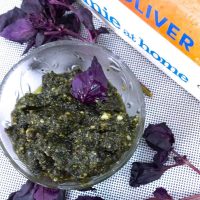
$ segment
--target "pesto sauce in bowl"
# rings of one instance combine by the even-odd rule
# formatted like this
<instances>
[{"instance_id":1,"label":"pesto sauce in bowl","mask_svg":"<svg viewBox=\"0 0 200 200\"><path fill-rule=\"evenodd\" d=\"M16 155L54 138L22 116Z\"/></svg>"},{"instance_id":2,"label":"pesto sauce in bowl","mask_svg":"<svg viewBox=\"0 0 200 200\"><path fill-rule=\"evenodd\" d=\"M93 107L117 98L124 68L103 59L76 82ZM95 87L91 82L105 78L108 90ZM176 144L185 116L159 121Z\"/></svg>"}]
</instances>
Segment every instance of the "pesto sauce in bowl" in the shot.
<instances>
[{"instance_id":1,"label":"pesto sauce in bowl","mask_svg":"<svg viewBox=\"0 0 200 200\"><path fill-rule=\"evenodd\" d=\"M74 76L81 71L73 70L72 72L62 74L48 73L43 76L42 87L35 93L29 93L19 99L12 114L12 124L6 130L11 139L16 152L21 160L36 177L49 177L53 182L60 183L67 181L72 181L85 183L93 177L103 174L112 169L112 166L118 162L125 152L131 148L136 134L135 130L138 123L138 117L131 117L127 114L123 101L115 88L109 83L107 98L104 102L98 101L94 104L87 105L80 102L71 95L71 82Z\"/></svg>"}]
</instances>

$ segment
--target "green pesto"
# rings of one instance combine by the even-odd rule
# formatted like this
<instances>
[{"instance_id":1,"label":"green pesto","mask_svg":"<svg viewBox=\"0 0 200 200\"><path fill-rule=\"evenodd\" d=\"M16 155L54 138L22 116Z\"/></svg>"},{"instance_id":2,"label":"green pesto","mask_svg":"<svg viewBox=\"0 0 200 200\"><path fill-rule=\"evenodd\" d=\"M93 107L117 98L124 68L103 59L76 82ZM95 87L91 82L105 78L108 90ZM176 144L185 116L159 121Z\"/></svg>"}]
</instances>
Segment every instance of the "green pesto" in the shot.
<instances>
[{"instance_id":1,"label":"green pesto","mask_svg":"<svg viewBox=\"0 0 200 200\"><path fill-rule=\"evenodd\" d=\"M138 118L128 116L121 98L117 91L113 86L109 85L108 96L106 101L88 105L82 104L72 96L70 92L71 86L71 82L74 76L80 70L75 70L70 73L61 74L49 73L43 76L42 87L37 90L34 94L30 93L19 99L12 114L12 125L6 130L12 140L16 152L20 159L27 165L31 172L38 176L46 176L56 182L63 182L69 180L84 182L94 176L98 176L103 173L107 172L121 157L130 147L135 137L135 129L138 122Z\"/></svg>"}]
</instances>

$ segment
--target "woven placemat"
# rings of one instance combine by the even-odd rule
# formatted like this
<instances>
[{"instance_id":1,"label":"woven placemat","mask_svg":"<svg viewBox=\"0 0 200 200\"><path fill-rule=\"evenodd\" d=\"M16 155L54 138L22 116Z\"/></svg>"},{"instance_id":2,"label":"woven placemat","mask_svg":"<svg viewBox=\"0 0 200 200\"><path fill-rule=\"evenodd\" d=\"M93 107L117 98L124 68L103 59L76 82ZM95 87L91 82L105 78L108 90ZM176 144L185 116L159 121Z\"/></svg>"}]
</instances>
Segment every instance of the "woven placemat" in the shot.
<instances>
[{"instance_id":1,"label":"woven placemat","mask_svg":"<svg viewBox=\"0 0 200 200\"><path fill-rule=\"evenodd\" d=\"M172 129L176 139L175 147L179 153L186 154L193 164L200 168L200 102L193 97L162 72L139 53L115 34L112 32L108 35L101 36L98 43L106 47L122 58L140 80L151 89L154 95L151 99L146 97L146 126L150 123L155 123L166 122ZM131 163L134 161L142 161L147 162L151 160L154 153L146 145L142 139L137 150L127 164L118 172L110 178L103 182L95 186L96 192L84 192L71 191L68 195L67 200L74 200L79 194L88 194L94 196L100 196L107 200L142 200L150 197L155 188L160 187L164 187L177 199L194 194L200 193L200 176L185 166L174 168L166 172L164 176L159 180L144 186L137 188L130 187L128 183L130 174ZM10 193L19 189L26 179L13 168L0 148L0 200L6 200ZM20 58L25 46L14 43L0 38L0 82L8 71ZM15 6L20 5L21 0L0 0L0 14ZM100 21L94 20L97 26L101 25Z\"/></svg>"}]
</instances>

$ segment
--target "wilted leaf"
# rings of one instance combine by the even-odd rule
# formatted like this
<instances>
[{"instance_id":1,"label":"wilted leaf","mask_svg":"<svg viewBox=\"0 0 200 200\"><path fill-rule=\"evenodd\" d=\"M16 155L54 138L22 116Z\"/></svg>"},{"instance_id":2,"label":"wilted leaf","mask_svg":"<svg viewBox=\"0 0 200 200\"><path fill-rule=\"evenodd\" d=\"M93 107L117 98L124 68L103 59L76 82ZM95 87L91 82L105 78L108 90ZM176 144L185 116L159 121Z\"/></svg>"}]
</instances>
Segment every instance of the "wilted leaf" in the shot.
<instances>
[{"instance_id":1,"label":"wilted leaf","mask_svg":"<svg viewBox=\"0 0 200 200\"><path fill-rule=\"evenodd\" d=\"M157 189L153 192L154 198L150 198L146 200L173 200L173 198L168 194L167 190L163 189L165 188L159 187L161 188L155 188Z\"/></svg>"},{"instance_id":2,"label":"wilted leaf","mask_svg":"<svg viewBox=\"0 0 200 200\"><path fill-rule=\"evenodd\" d=\"M141 185L147 184L160 178L165 171L163 167L163 169L158 167L158 166L153 163L144 163L134 162L132 165L131 171L131 175L130 180L129 182L130 186L135 187L139 187Z\"/></svg>"},{"instance_id":3,"label":"wilted leaf","mask_svg":"<svg viewBox=\"0 0 200 200\"><path fill-rule=\"evenodd\" d=\"M153 150L158 151L170 151L172 148L173 143L175 142L174 137L174 136L171 130L166 124L167 123L161 123L159 124L154 124L156 125L151 124L145 129L143 137L144 137L147 143Z\"/></svg>"}]
</instances>

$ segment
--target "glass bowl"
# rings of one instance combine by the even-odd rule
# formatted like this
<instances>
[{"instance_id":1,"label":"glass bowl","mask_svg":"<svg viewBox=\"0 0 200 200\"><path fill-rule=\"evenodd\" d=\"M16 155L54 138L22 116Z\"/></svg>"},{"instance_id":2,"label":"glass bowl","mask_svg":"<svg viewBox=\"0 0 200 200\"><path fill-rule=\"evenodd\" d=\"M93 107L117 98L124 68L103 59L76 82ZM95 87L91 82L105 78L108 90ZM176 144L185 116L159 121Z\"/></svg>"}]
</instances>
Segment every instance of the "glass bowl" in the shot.
<instances>
[{"instance_id":1,"label":"glass bowl","mask_svg":"<svg viewBox=\"0 0 200 200\"><path fill-rule=\"evenodd\" d=\"M0 87L0 144L6 156L7 156L14 167L27 178L32 181L47 187L54 188L58 188L67 190L87 188L100 182L108 178L120 169L132 156L143 133L145 114L145 106L143 94L139 82L131 71L124 62L121 61L119 57L115 55L110 51L100 46L93 44L85 43L77 41L58 41L49 43L38 48L18 62L6 75ZM49 180L44 177L42 178L35 177L19 159L14 150L10 139L4 129L9 126L11 121L11 113L13 110L18 99L28 92L33 92L41 85L42 77L45 73L52 71L56 73L62 73L71 71L77 65L81 66L84 71L89 67L94 56L96 56L101 65L108 80L116 87L124 102L127 112L131 116L138 116L139 120L136 130L136 136L130 149L122 156L120 160L111 167L111 169L104 174L99 174L99 176L92 177L88 182L83 184L78 182L67 182L60 184Z\"/></svg>"}]
</instances>

